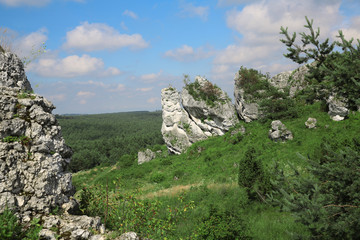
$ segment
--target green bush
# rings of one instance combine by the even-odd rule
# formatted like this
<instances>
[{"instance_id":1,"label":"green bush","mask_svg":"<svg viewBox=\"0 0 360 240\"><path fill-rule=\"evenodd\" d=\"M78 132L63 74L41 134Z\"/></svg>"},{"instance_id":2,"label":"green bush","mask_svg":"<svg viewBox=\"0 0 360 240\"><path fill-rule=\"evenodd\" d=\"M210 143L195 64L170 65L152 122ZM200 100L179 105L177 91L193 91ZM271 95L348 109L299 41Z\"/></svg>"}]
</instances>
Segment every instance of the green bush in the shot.
<instances>
[{"instance_id":1,"label":"green bush","mask_svg":"<svg viewBox=\"0 0 360 240\"><path fill-rule=\"evenodd\" d=\"M215 106L217 102L222 102L224 101L219 99L221 92L220 88L215 84L215 85L208 81L203 85L205 86L200 86L200 84L196 79L193 83L185 82L185 89L187 89L190 95L196 100L201 100L205 101L207 105L213 107Z\"/></svg>"},{"instance_id":2,"label":"green bush","mask_svg":"<svg viewBox=\"0 0 360 240\"><path fill-rule=\"evenodd\" d=\"M309 161L310 165L307 170L315 176L313 177L304 174L300 175L295 169L294 176L286 176L281 172L277 172L278 179L274 184L277 189L274 196L274 201L280 204L284 209L289 210L293 213L301 223L308 227L312 235L312 239L357 239L360 235L360 208L360 197L358 189L360 189L360 138L358 137L350 141L339 142L335 144L332 138L330 144L324 142L321 147L322 154L319 159Z\"/></svg>"},{"instance_id":3,"label":"green bush","mask_svg":"<svg viewBox=\"0 0 360 240\"><path fill-rule=\"evenodd\" d=\"M360 40L357 38L357 46L352 45L353 39L346 40L341 29L337 37L341 40L330 43L328 38L323 42L319 42L320 31L319 27L316 31L313 28L313 20L310 21L306 16L307 25L304 26L309 30L308 34L304 32L300 33L301 37L302 45L296 44L296 32L291 37L288 32L288 28L281 27L281 33L286 38L281 40L288 48L289 53L284 56L299 64L306 63L313 60L315 64L309 66L309 74L305 77L308 83L314 91L317 98L325 99L335 91L335 94L346 99L349 108L355 111L360 104L359 85L360 87L360 72L358 71L360 63ZM338 52L336 46L342 49L342 52Z\"/></svg>"},{"instance_id":4,"label":"green bush","mask_svg":"<svg viewBox=\"0 0 360 240\"><path fill-rule=\"evenodd\" d=\"M33 219L29 225L27 226L23 226L19 223L17 218L12 211L7 208L0 215L0 239L7 240L38 240L39 238L39 232L40 232L42 228L40 224L39 223L39 219Z\"/></svg>"},{"instance_id":5,"label":"green bush","mask_svg":"<svg viewBox=\"0 0 360 240\"><path fill-rule=\"evenodd\" d=\"M196 239L219 240L228 240L232 239L236 240L245 239L253 239L249 235L247 227L243 219L241 219L240 215L231 211L222 212L218 209L211 207L209 216L202 219L195 229L193 236Z\"/></svg>"},{"instance_id":6,"label":"green bush","mask_svg":"<svg viewBox=\"0 0 360 240\"><path fill-rule=\"evenodd\" d=\"M240 187L244 187L248 193L250 198L254 199L256 194L261 198L263 198L263 195L267 193L271 188L270 179L268 175L265 171L261 162L258 158L259 154L254 147L250 147L246 150L244 158L240 160L239 165L239 170L238 183Z\"/></svg>"},{"instance_id":7,"label":"green bush","mask_svg":"<svg viewBox=\"0 0 360 240\"><path fill-rule=\"evenodd\" d=\"M156 183L160 183L164 181L166 177L165 176L163 173L157 172L153 174L152 174L150 179L152 183L153 182Z\"/></svg>"}]
</instances>

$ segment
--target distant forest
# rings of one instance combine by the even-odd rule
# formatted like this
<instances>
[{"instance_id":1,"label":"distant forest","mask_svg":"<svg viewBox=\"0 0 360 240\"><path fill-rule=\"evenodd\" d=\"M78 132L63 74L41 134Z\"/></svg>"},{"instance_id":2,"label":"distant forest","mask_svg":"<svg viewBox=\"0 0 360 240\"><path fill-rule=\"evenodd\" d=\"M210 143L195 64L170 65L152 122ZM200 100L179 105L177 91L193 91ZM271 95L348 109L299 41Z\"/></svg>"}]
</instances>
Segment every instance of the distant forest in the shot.
<instances>
[{"instance_id":1,"label":"distant forest","mask_svg":"<svg viewBox=\"0 0 360 240\"><path fill-rule=\"evenodd\" d=\"M161 133L161 126L162 122L161 111L153 112L147 112L133 112L89 115L55 115L62 129L62 133L67 145L71 147L74 153L69 168L70 172L75 172L92 168L99 165L110 165L114 164L122 159L124 159L131 164L135 161L137 152L141 149L152 146L164 144Z\"/></svg>"}]
</instances>

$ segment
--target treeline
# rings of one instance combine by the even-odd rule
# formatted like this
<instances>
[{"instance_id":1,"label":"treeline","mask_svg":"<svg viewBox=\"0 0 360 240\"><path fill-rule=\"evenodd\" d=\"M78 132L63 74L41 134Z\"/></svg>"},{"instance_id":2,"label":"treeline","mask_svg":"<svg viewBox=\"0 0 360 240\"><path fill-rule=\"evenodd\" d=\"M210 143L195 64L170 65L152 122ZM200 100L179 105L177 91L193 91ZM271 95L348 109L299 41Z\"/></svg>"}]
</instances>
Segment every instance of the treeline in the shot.
<instances>
[{"instance_id":1,"label":"treeline","mask_svg":"<svg viewBox=\"0 0 360 240\"><path fill-rule=\"evenodd\" d=\"M69 168L70 172L76 172L82 170L89 169L99 165L111 165L117 162L125 155L130 155L134 161L136 152L143 148L163 143L161 132L162 119L160 110L156 112L134 112L90 115L70 116L72 117L58 115L56 116L62 129L63 136L67 144L72 148L74 153Z\"/></svg>"}]
</instances>

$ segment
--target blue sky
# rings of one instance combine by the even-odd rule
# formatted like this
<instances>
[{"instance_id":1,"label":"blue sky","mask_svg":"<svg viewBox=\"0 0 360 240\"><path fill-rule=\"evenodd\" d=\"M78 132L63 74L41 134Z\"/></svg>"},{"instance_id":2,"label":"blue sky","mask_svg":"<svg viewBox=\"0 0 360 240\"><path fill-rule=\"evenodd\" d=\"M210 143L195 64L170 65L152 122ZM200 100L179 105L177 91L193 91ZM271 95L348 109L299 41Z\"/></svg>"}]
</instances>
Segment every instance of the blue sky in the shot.
<instances>
[{"instance_id":1,"label":"blue sky","mask_svg":"<svg viewBox=\"0 0 360 240\"><path fill-rule=\"evenodd\" d=\"M206 1L194 0L127 0L108 1L92 0L0 0L1 39L15 52L21 57L33 58L44 42L47 50L26 66L27 75L36 93L40 94L52 101L57 108L53 113L101 113L161 109L161 89L170 85L180 90L183 85L183 74L189 74L192 80L197 75L204 76L228 92L229 96L233 96L233 79L236 71L242 66L268 72L272 75L298 67L282 55L287 51L279 40L279 26L288 26L290 31L304 32L305 16L313 18L315 26L321 26L321 37L335 39L337 30L342 29L346 38L360 38L360 1L356 0L341 1L337 0L210 0Z\"/></svg>"}]
</instances>

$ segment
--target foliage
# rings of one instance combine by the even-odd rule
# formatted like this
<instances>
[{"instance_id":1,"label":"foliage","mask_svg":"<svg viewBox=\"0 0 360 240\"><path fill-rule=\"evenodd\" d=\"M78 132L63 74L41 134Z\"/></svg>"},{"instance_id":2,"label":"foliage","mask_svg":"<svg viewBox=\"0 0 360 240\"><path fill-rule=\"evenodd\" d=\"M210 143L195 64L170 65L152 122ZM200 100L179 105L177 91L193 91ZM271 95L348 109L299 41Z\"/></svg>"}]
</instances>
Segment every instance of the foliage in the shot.
<instances>
[{"instance_id":1,"label":"foliage","mask_svg":"<svg viewBox=\"0 0 360 240\"><path fill-rule=\"evenodd\" d=\"M119 162L122 168L126 168L131 167L135 160L135 156L140 149L145 148L149 148L157 144L163 144L161 132L161 122L162 124L161 112L130 112L128 113L119 113L91 115L69 116L56 116L62 129L62 132L67 145L71 147L74 153L69 167L70 171L75 172L92 168L99 165L111 165Z\"/></svg>"},{"instance_id":2,"label":"foliage","mask_svg":"<svg viewBox=\"0 0 360 240\"><path fill-rule=\"evenodd\" d=\"M107 192L103 186L98 185L91 188L83 189L80 202L80 207L84 213L94 216L94 215L101 216L105 219L107 219L107 227L112 230L117 230L122 233L125 232L133 231L144 237L150 237L154 239L158 239L171 236L177 222L179 222L190 210L194 208L194 204L192 201L184 202L180 196L178 199L178 206L169 207L171 206L164 207L162 202L158 200L154 201L144 200L137 198L136 194L123 194L117 189Z\"/></svg>"},{"instance_id":3,"label":"foliage","mask_svg":"<svg viewBox=\"0 0 360 240\"><path fill-rule=\"evenodd\" d=\"M18 221L17 217L14 215L12 211L7 208L0 214L0 239L9 240L35 240L39 239L39 232L40 232L42 228L39 223L39 219L33 219L30 224L26 226L22 226Z\"/></svg>"},{"instance_id":4,"label":"foliage","mask_svg":"<svg viewBox=\"0 0 360 240\"><path fill-rule=\"evenodd\" d=\"M286 209L288 209L294 213L302 224L307 225L311 233L313 239L354 239L358 237L360 233L360 225L358 220L360 217L360 198L358 190L360 187L360 138L357 137L350 141L334 144L332 138L331 142L325 141L321 146L322 155L319 160L310 161L310 165L307 170L315 177L301 176L295 171L295 177L287 176L280 172L278 181L273 183L278 187L277 193L284 198L275 198L275 201L279 203Z\"/></svg>"},{"instance_id":5,"label":"foliage","mask_svg":"<svg viewBox=\"0 0 360 240\"><path fill-rule=\"evenodd\" d=\"M20 99L31 98L29 99L34 99L36 98L35 94L34 96L32 91L20 91L22 92L18 93L17 98Z\"/></svg>"},{"instance_id":6,"label":"foliage","mask_svg":"<svg viewBox=\"0 0 360 240\"><path fill-rule=\"evenodd\" d=\"M246 189L249 195L249 197L254 198L254 193L258 194L260 198L263 198L262 194L263 195L270 190L270 180L268 175L265 171L260 160L257 158L259 154L254 147L250 147L246 150L244 158L239 161L239 167L238 184Z\"/></svg>"},{"instance_id":7,"label":"foliage","mask_svg":"<svg viewBox=\"0 0 360 240\"><path fill-rule=\"evenodd\" d=\"M226 212L221 212L217 209L212 207L210 211L210 215L202 220L198 225L194 234L195 239L221 240L228 240L253 239L249 235L247 227L243 220L238 213L234 213L233 211Z\"/></svg>"},{"instance_id":8,"label":"foliage","mask_svg":"<svg viewBox=\"0 0 360 240\"><path fill-rule=\"evenodd\" d=\"M358 38L356 47L352 45L353 39L346 40L341 30L337 37L341 40L330 43L328 37L324 42L320 43L318 39L320 35L320 29L313 30L313 20L310 21L306 16L307 25L304 26L311 32L308 34L304 32L300 33L302 44L301 46L295 43L296 39L296 32L290 37L288 32L288 28L281 27L281 33L286 38L279 40L284 43L288 48L289 53L284 56L300 64L306 63L313 60L315 64L309 66L309 74L306 79L314 90L317 96L321 99L327 98L335 89L335 94L346 99L349 107L354 110L360 105L360 97L358 93L360 88L360 73L359 69L360 63L360 41ZM337 47L341 48L342 52L336 51Z\"/></svg>"},{"instance_id":9,"label":"foliage","mask_svg":"<svg viewBox=\"0 0 360 240\"><path fill-rule=\"evenodd\" d=\"M247 100L251 102L251 101L255 100L259 105L259 109L261 114L260 119L263 123L269 119L273 120L282 119L287 119L294 118L298 117L295 101L289 97L289 93L288 89L280 90L270 84L268 75L264 75L260 72L254 69L248 69L242 66L238 72L239 76L236 80L235 85L243 89Z\"/></svg>"},{"instance_id":10,"label":"foliage","mask_svg":"<svg viewBox=\"0 0 360 240\"><path fill-rule=\"evenodd\" d=\"M189 78L188 75L184 75L184 78L185 88L194 99L199 101L201 100L205 101L207 105L213 107L215 106L217 102L224 102L221 98L220 100L221 91L219 87L215 84L215 85L210 82L207 79L202 87L197 79L192 83L189 82Z\"/></svg>"}]
</instances>

